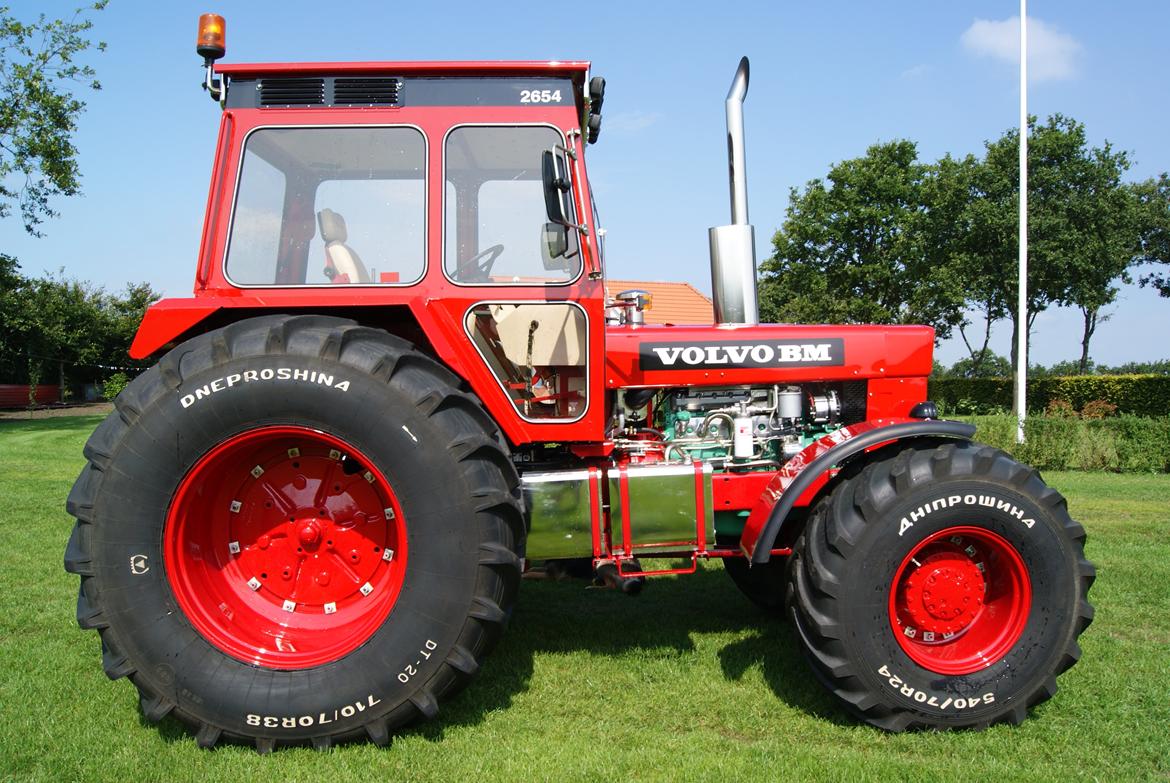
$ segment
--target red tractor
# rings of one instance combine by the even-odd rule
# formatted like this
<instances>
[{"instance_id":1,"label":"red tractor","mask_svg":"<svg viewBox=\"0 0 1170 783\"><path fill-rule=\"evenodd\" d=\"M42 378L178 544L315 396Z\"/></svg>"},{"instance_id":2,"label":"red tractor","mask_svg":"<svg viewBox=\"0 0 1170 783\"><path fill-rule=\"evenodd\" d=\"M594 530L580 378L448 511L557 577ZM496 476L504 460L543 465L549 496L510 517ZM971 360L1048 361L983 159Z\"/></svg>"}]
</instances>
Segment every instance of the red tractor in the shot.
<instances>
[{"instance_id":1,"label":"red tractor","mask_svg":"<svg viewBox=\"0 0 1170 783\"><path fill-rule=\"evenodd\" d=\"M606 295L604 244L586 170L585 145L598 140L605 83L583 62L401 62L215 65L224 52L222 19L208 14L199 28L207 89L223 108L192 298L162 300L148 310L130 352L158 362L130 384L84 448L88 462L67 500L76 522L64 559L67 570L81 577L77 621L99 632L105 673L133 680L149 721L174 714L206 748L225 738L258 747L367 738L380 744L410 720L429 717L474 675L506 626L524 571L535 565L581 570L632 593L650 575L694 572L700 560L719 558L742 593L790 619L815 676L857 717L883 729L979 727L1022 719L1080 654L1076 639L1093 617L1086 595L1095 571L1083 554L1084 531L1036 471L973 439L973 426L942 420L926 397L934 334L927 326L758 325L753 230L747 220L742 109L749 69L742 60L726 100L733 224L710 229L715 324L647 326L643 292Z\"/></svg>"}]
</instances>

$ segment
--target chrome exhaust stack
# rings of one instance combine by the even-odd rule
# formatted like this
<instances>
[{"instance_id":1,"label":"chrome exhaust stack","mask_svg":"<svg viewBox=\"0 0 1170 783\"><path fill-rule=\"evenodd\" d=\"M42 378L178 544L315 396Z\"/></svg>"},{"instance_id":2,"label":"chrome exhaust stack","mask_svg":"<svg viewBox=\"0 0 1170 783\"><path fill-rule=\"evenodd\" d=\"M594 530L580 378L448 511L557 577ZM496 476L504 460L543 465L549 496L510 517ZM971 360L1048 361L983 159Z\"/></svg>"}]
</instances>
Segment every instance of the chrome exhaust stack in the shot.
<instances>
[{"instance_id":1,"label":"chrome exhaust stack","mask_svg":"<svg viewBox=\"0 0 1170 783\"><path fill-rule=\"evenodd\" d=\"M757 324L759 320L754 239L754 228L748 221L743 104L749 84L749 63L747 57L742 57L725 101L727 128L732 225L709 228L713 299L715 322L719 324Z\"/></svg>"}]
</instances>

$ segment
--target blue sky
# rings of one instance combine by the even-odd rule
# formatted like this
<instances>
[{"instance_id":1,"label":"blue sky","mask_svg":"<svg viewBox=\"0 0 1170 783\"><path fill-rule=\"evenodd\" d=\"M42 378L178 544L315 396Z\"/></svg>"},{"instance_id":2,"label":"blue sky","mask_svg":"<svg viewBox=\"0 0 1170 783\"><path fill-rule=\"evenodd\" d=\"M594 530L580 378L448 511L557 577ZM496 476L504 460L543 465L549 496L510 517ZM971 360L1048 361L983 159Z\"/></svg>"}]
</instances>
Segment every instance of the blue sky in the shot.
<instances>
[{"instance_id":1,"label":"blue sky","mask_svg":"<svg viewBox=\"0 0 1170 783\"><path fill-rule=\"evenodd\" d=\"M91 58L105 87L91 96L77 136L85 195L56 202L62 216L44 225L45 238L28 238L15 218L0 222L0 250L16 255L29 275L65 267L66 273L118 289L127 281L147 280L170 296L190 293L219 111L199 88L202 68L193 50L198 13L215 10L228 18L228 61L471 59L589 59L608 84L602 136L587 154L590 173L607 233L608 275L617 278L683 280L709 291L706 227L729 222L722 102L739 56L749 55L753 70L746 108L749 202L761 257L783 217L790 188L822 175L834 161L860 155L875 140L915 139L923 159L975 151L1018 121L1017 70L1012 58L1017 2L791 3L598 2L579 6L539 3L221 2L217 4L115 0L96 19L95 35L110 44L107 53ZM1031 0L1030 111L1043 117L1058 110L1085 123L1094 144L1107 139L1134 154L1133 180L1169 170L1166 33L1170 26L1170 3L1136 2L1106 6L1090 1ZM1167 357L1166 348L1140 336L1170 328L1170 301L1128 286L1094 339L1092 355L1103 364ZM1038 318L1031 355L1042 364L1079 356L1080 312L1052 309ZM20 17L67 14L77 2L13 2L10 11ZM946 364L962 357L962 345L950 340L937 353ZM998 331L992 347L1007 354L1009 329Z\"/></svg>"}]
</instances>

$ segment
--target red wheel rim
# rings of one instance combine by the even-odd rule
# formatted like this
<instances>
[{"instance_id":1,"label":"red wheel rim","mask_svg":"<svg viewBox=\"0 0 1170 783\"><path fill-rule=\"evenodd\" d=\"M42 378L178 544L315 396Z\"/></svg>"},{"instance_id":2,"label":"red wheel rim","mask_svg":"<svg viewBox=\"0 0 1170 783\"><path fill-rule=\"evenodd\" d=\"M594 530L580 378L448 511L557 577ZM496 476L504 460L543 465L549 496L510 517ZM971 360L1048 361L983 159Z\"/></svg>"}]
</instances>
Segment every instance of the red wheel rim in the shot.
<instances>
[{"instance_id":1,"label":"red wheel rim","mask_svg":"<svg viewBox=\"0 0 1170 783\"><path fill-rule=\"evenodd\" d=\"M1027 621L1031 604L1031 587L1026 568L1017 550L999 535L983 528L957 526L935 533L918 544L904 559L894 577L889 599L890 620L895 637L908 656L926 669L942 674L967 674L986 668L1002 658L1019 640Z\"/></svg>"},{"instance_id":2,"label":"red wheel rim","mask_svg":"<svg viewBox=\"0 0 1170 783\"><path fill-rule=\"evenodd\" d=\"M213 646L242 661L274 669L302 669L334 661L358 648L382 625L395 603L405 576L407 550L404 516L388 481L366 456L341 439L319 431L297 426L266 426L231 437L200 458L180 484L167 513L164 556L168 581L185 616Z\"/></svg>"}]
</instances>

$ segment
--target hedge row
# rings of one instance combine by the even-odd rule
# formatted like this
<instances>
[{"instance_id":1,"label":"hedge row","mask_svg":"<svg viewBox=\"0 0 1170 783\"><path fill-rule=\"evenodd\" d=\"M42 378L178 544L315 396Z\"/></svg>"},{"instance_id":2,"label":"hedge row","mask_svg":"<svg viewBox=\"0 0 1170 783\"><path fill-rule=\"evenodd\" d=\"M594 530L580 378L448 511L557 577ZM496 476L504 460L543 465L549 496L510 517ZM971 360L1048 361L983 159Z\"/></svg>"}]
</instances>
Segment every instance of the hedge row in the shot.
<instances>
[{"instance_id":1,"label":"hedge row","mask_svg":"<svg viewBox=\"0 0 1170 783\"><path fill-rule=\"evenodd\" d=\"M1170 415L1170 375L1083 375L1038 378L1028 382L1027 402L1029 411L1042 412L1055 400L1064 400L1079 411L1086 403L1096 400L1104 400L1116 405L1118 413L1153 417ZM948 378L930 380L929 396L948 415L972 415L1008 412L1012 409L1013 391L1011 378Z\"/></svg>"},{"instance_id":2,"label":"hedge row","mask_svg":"<svg viewBox=\"0 0 1170 783\"><path fill-rule=\"evenodd\" d=\"M1170 417L1149 418L1126 415L1093 420L1039 416L1027 418L1024 444L1016 444L1016 419L1011 415L955 417L978 426L975 440L1004 449L1020 461L1042 470L1092 470L1118 472L1170 472Z\"/></svg>"}]
</instances>

